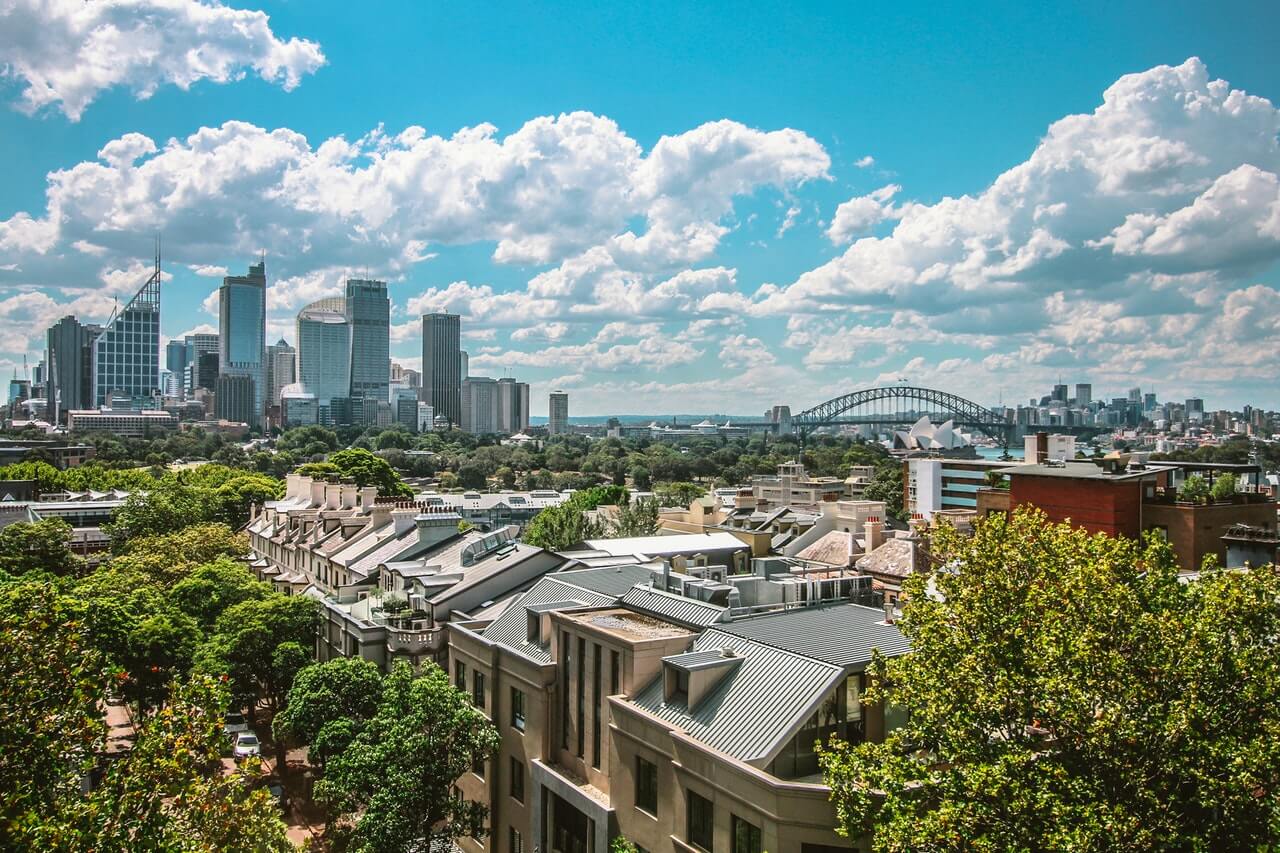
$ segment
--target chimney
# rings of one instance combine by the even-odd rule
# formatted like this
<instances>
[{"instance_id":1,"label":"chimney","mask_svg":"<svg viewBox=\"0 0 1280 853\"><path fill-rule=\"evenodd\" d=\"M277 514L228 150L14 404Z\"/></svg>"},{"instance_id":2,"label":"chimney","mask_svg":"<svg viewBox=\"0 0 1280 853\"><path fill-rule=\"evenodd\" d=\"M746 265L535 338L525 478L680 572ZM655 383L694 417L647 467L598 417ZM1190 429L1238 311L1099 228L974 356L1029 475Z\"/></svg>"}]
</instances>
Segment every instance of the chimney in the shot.
<instances>
[{"instance_id":1,"label":"chimney","mask_svg":"<svg viewBox=\"0 0 1280 853\"><path fill-rule=\"evenodd\" d=\"M332 510L336 510L340 507L342 487L341 483L323 483L324 495L324 504L326 509Z\"/></svg>"},{"instance_id":2,"label":"chimney","mask_svg":"<svg viewBox=\"0 0 1280 853\"><path fill-rule=\"evenodd\" d=\"M395 533L397 537L411 528L415 525L415 516L419 514L419 509L413 502L396 502L391 512L391 517L395 527Z\"/></svg>"},{"instance_id":3,"label":"chimney","mask_svg":"<svg viewBox=\"0 0 1280 853\"><path fill-rule=\"evenodd\" d=\"M356 509L359 492L358 486L353 483L342 483L340 489L340 505L342 509Z\"/></svg>"},{"instance_id":4,"label":"chimney","mask_svg":"<svg viewBox=\"0 0 1280 853\"><path fill-rule=\"evenodd\" d=\"M301 497L305 496L309 478L295 473L290 473L286 475L286 499Z\"/></svg>"},{"instance_id":5,"label":"chimney","mask_svg":"<svg viewBox=\"0 0 1280 853\"><path fill-rule=\"evenodd\" d=\"M312 478L309 483L310 506L318 508L324 506L326 484L323 480Z\"/></svg>"},{"instance_id":6,"label":"chimney","mask_svg":"<svg viewBox=\"0 0 1280 853\"><path fill-rule=\"evenodd\" d=\"M369 511L369 529L372 530L379 528L387 524L391 520L392 510L391 506L384 504L374 504Z\"/></svg>"},{"instance_id":7,"label":"chimney","mask_svg":"<svg viewBox=\"0 0 1280 853\"><path fill-rule=\"evenodd\" d=\"M871 553L883 544L885 539L884 530L884 524L878 516L870 516L867 520L864 526L864 530L867 552Z\"/></svg>"},{"instance_id":8,"label":"chimney","mask_svg":"<svg viewBox=\"0 0 1280 853\"><path fill-rule=\"evenodd\" d=\"M1049 449L1048 433L1044 431L1040 431L1036 433L1036 455L1035 462L1041 464L1047 461L1049 457Z\"/></svg>"},{"instance_id":9,"label":"chimney","mask_svg":"<svg viewBox=\"0 0 1280 853\"><path fill-rule=\"evenodd\" d=\"M357 501L359 506L368 507L375 504L377 497L377 486L365 486L359 490L359 495Z\"/></svg>"}]
</instances>

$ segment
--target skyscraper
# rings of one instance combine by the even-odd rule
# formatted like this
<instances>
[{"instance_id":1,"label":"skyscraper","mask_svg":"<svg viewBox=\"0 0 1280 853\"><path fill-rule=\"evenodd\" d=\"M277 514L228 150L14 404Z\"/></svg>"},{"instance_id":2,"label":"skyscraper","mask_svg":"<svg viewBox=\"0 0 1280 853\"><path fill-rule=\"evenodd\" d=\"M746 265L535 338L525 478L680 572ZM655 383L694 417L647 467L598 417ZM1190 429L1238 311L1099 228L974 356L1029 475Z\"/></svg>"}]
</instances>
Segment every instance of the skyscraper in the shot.
<instances>
[{"instance_id":1,"label":"skyscraper","mask_svg":"<svg viewBox=\"0 0 1280 853\"><path fill-rule=\"evenodd\" d=\"M128 397L136 407L145 398L159 397L162 393L160 382L160 291L161 279L160 258L157 250L154 271L123 309L117 309L93 343L92 373L93 406L104 406L109 394L116 398Z\"/></svg>"},{"instance_id":2,"label":"skyscraper","mask_svg":"<svg viewBox=\"0 0 1280 853\"><path fill-rule=\"evenodd\" d=\"M499 432L510 434L523 432L529 426L529 385L511 378L503 378L498 381L498 404L499 408L497 428Z\"/></svg>"},{"instance_id":3,"label":"skyscraper","mask_svg":"<svg viewBox=\"0 0 1280 853\"><path fill-rule=\"evenodd\" d=\"M218 418L237 423L245 423L252 426L255 420L261 420L261 414L256 411L257 397L254 380L246 375L231 375L223 374L218 377L216 384L215 400Z\"/></svg>"},{"instance_id":4,"label":"skyscraper","mask_svg":"<svg viewBox=\"0 0 1280 853\"><path fill-rule=\"evenodd\" d=\"M1184 408L1184 419L1188 422L1194 421L1199 422L1204 420L1204 402L1202 398L1186 398Z\"/></svg>"},{"instance_id":5,"label":"skyscraper","mask_svg":"<svg viewBox=\"0 0 1280 853\"><path fill-rule=\"evenodd\" d=\"M165 369L174 374L182 374L187 364L187 348L185 340L176 339L168 341L166 347Z\"/></svg>"},{"instance_id":6,"label":"skyscraper","mask_svg":"<svg viewBox=\"0 0 1280 853\"><path fill-rule=\"evenodd\" d=\"M1068 399L1068 386L1065 384L1055 384L1053 387L1052 399L1059 402L1066 403Z\"/></svg>"},{"instance_id":7,"label":"skyscraper","mask_svg":"<svg viewBox=\"0 0 1280 853\"><path fill-rule=\"evenodd\" d=\"M388 403L390 373L389 350L389 315L390 305L385 281L347 279L345 293L345 311L351 330L350 397ZM365 406L366 411L374 411L375 405Z\"/></svg>"},{"instance_id":8,"label":"skyscraper","mask_svg":"<svg viewBox=\"0 0 1280 853\"><path fill-rule=\"evenodd\" d=\"M346 315L346 301L344 297L332 297L316 301L302 309L297 318L297 377L298 391L314 397L316 415L320 423L335 423L334 401L340 401L337 408L342 408L351 387L351 328ZM282 389L282 396L288 395Z\"/></svg>"},{"instance_id":9,"label":"skyscraper","mask_svg":"<svg viewBox=\"0 0 1280 853\"><path fill-rule=\"evenodd\" d=\"M67 410L91 408L93 400L92 370L93 354L93 342L102 331L101 327L94 325L83 325L73 316L66 316L48 329L45 361L48 369L46 384L47 416L50 423L65 423Z\"/></svg>"},{"instance_id":10,"label":"skyscraper","mask_svg":"<svg viewBox=\"0 0 1280 853\"><path fill-rule=\"evenodd\" d=\"M548 434L553 435L565 434L569 432L569 416L568 393L561 391L554 391L549 394L549 411Z\"/></svg>"},{"instance_id":11,"label":"skyscraper","mask_svg":"<svg viewBox=\"0 0 1280 853\"><path fill-rule=\"evenodd\" d=\"M265 413L266 381L266 346L265 342L266 296L265 262L250 265L247 276L226 276L220 289L219 334L219 376L246 376L253 382L253 414L247 421L251 427L261 427Z\"/></svg>"},{"instance_id":12,"label":"skyscraper","mask_svg":"<svg viewBox=\"0 0 1280 853\"><path fill-rule=\"evenodd\" d=\"M500 415L499 382L487 377L469 377L462 382L460 392L461 414L460 426L463 431L479 435L496 433L500 431L499 423Z\"/></svg>"},{"instance_id":13,"label":"skyscraper","mask_svg":"<svg viewBox=\"0 0 1280 853\"><path fill-rule=\"evenodd\" d=\"M1076 405L1080 407L1086 407L1090 405L1092 401L1092 388L1091 384L1086 383L1076 384Z\"/></svg>"},{"instance_id":14,"label":"skyscraper","mask_svg":"<svg viewBox=\"0 0 1280 853\"><path fill-rule=\"evenodd\" d=\"M437 416L443 415L451 424L461 425L461 377L460 318L457 314L433 313L422 316L422 400L431 405Z\"/></svg>"},{"instance_id":15,"label":"skyscraper","mask_svg":"<svg viewBox=\"0 0 1280 853\"><path fill-rule=\"evenodd\" d=\"M276 344L268 346L267 359L267 406L279 406L281 390L286 386L296 381L296 350L282 338Z\"/></svg>"}]
</instances>

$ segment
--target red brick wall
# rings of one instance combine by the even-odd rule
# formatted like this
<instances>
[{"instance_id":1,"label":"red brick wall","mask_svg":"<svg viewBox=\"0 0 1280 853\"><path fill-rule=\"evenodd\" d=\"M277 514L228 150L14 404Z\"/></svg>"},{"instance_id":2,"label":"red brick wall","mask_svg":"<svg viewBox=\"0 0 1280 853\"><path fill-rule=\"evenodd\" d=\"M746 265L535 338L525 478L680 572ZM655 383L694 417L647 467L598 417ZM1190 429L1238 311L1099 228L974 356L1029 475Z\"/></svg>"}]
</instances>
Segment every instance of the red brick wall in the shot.
<instances>
[{"instance_id":1,"label":"red brick wall","mask_svg":"<svg viewBox=\"0 0 1280 853\"><path fill-rule=\"evenodd\" d=\"M1093 479L1075 480L1063 477L1024 476L1011 476L1010 501L1011 509L1029 503L1044 511L1051 521L1062 522L1069 519L1073 524L1092 532L1138 537L1140 530L1141 484L1138 480L1113 482Z\"/></svg>"}]
</instances>

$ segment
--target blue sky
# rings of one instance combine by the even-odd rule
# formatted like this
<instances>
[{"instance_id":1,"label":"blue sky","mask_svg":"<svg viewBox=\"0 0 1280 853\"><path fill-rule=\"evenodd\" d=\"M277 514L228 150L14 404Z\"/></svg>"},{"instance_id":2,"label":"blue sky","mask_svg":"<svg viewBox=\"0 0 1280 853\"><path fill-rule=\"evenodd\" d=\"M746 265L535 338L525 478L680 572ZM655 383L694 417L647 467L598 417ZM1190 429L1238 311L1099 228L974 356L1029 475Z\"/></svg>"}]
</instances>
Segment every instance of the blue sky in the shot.
<instances>
[{"instance_id":1,"label":"blue sky","mask_svg":"<svg viewBox=\"0 0 1280 853\"><path fill-rule=\"evenodd\" d=\"M581 4L237 3L232 11L179 0L85 4L21 0L0 15L0 98L0 157L11 166L0 188L0 370L38 354L42 327L67 312L98 320L137 283L156 229L166 240L165 334L215 324L219 268L238 271L262 248L274 287L270 334L292 339L292 318L302 304L333 292L347 272L387 278L393 297L393 355L412 366L420 353L415 313L446 308L463 314L473 372L531 381L537 400L555 385L570 391L574 412L755 411L775 402L800 407L898 375L994 403L1039 395L1051 381L1094 381L1097 396L1139 385L1168 397L1203 396L1210 406L1252 403L1274 407L1280 310L1280 156L1275 4L1002 4L873 9L863 4L649 4L584 11Z\"/></svg>"}]
</instances>

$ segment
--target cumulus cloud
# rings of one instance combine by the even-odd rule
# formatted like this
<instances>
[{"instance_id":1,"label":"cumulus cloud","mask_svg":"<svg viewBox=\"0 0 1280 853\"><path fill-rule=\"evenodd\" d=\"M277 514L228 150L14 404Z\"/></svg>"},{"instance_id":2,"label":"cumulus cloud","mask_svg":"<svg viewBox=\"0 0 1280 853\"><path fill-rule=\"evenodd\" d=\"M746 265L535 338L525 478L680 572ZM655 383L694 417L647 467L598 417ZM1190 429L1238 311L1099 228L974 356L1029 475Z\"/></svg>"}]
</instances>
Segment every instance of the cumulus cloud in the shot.
<instances>
[{"instance_id":1,"label":"cumulus cloud","mask_svg":"<svg viewBox=\"0 0 1280 853\"><path fill-rule=\"evenodd\" d=\"M28 114L47 108L58 108L74 122L103 90L118 86L127 88L142 100L167 84L186 89L202 79L224 84L250 73L290 91L326 61L318 43L294 37L283 41L272 30L265 12L230 8L220 4L183 0L11 0L0 6L0 63L4 75L23 86L16 106Z\"/></svg>"},{"instance_id":2,"label":"cumulus cloud","mask_svg":"<svg viewBox=\"0 0 1280 853\"><path fill-rule=\"evenodd\" d=\"M866 155L855 161L854 165L858 168L862 169L869 168L875 165L876 162L874 157L870 155Z\"/></svg>"},{"instance_id":3,"label":"cumulus cloud","mask_svg":"<svg viewBox=\"0 0 1280 853\"><path fill-rule=\"evenodd\" d=\"M962 306L1017 301L1030 305L1057 290L1080 296L1143 277L1232 269L1236 274L1256 269L1280 256L1277 234L1276 175L1280 170L1280 113L1270 102L1211 79L1203 63L1193 58L1176 67L1164 66L1123 77L1104 92L1102 102L1091 114L1069 116L1054 123L1028 160L1006 171L981 193L927 204L907 202L894 207L897 224L889 236L856 240L840 257L801 275L790 285L756 295L762 313L789 314L855 304L902 305L943 316ZM833 222L831 238L843 240L881 214L875 198L846 201L847 228Z\"/></svg>"},{"instance_id":4,"label":"cumulus cloud","mask_svg":"<svg viewBox=\"0 0 1280 853\"><path fill-rule=\"evenodd\" d=\"M853 238L866 232L875 225L886 220L896 218L895 210L891 202L892 198L902 188L897 184L889 184L863 196L856 197L840 204L826 233L833 244L840 245L850 242Z\"/></svg>"}]
</instances>

